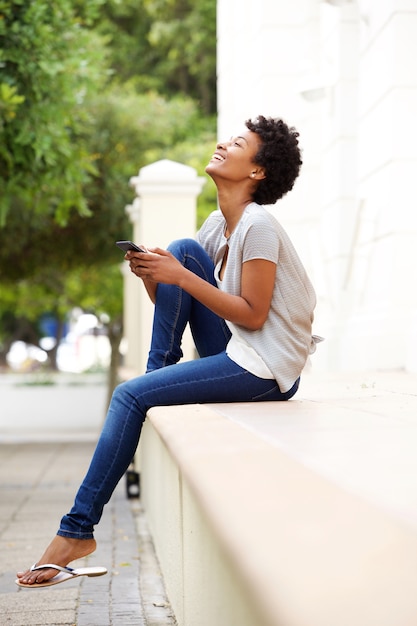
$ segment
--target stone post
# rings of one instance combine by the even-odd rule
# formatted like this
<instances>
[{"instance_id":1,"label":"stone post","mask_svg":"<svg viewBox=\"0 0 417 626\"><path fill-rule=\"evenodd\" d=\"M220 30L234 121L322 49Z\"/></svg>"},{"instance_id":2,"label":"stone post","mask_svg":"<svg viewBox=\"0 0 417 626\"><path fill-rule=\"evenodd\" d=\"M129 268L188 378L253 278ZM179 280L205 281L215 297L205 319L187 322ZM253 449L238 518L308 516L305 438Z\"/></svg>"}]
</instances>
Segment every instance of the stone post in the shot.
<instances>
[{"instance_id":1,"label":"stone post","mask_svg":"<svg viewBox=\"0 0 417 626\"><path fill-rule=\"evenodd\" d=\"M157 247L165 248L175 239L195 236L196 228L196 200L206 180L198 176L194 168L165 159L142 168L137 175L129 180L137 195L132 204L125 208L133 225L132 241L147 247ZM142 282L129 271L124 272L124 324L126 345L125 366L130 375L138 375L145 372L152 328L153 308ZM184 359L193 358L194 352L191 337L187 332L183 344Z\"/></svg>"}]
</instances>

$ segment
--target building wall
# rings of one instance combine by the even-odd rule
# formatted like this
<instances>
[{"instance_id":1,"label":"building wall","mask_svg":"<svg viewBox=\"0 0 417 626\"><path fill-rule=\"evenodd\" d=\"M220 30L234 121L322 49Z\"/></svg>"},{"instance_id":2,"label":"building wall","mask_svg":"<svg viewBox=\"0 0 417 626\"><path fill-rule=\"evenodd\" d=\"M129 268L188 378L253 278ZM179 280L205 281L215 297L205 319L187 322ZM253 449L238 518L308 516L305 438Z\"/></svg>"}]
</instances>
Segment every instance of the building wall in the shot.
<instances>
[{"instance_id":1,"label":"building wall","mask_svg":"<svg viewBox=\"0 0 417 626\"><path fill-rule=\"evenodd\" d=\"M259 114L280 116L299 130L304 162L302 173L293 191L271 209L289 232L315 284L318 297L315 331L327 337L313 358L315 368L348 370L402 368L417 372L417 291L413 277L417 259L417 222L415 177L417 173L417 73L414 60L417 56L417 0L273 0L218 0L218 85L219 137L228 137L241 127L246 118Z\"/></svg>"}]
</instances>

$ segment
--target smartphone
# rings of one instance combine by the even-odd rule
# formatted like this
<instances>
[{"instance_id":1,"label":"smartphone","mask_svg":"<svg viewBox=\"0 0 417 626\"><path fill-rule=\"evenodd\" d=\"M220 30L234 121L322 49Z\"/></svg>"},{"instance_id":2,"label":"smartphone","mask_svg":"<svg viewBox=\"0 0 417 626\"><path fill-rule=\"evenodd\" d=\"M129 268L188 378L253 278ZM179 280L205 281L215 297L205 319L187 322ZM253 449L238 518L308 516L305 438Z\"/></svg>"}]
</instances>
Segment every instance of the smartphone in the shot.
<instances>
[{"instance_id":1,"label":"smartphone","mask_svg":"<svg viewBox=\"0 0 417 626\"><path fill-rule=\"evenodd\" d=\"M116 244L119 248L125 252L131 250L139 252L147 252L147 250L143 248L138 246L132 242L131 241L127 241L121 240L123 241L117 241Z\"/></svg>"}]
</instances>

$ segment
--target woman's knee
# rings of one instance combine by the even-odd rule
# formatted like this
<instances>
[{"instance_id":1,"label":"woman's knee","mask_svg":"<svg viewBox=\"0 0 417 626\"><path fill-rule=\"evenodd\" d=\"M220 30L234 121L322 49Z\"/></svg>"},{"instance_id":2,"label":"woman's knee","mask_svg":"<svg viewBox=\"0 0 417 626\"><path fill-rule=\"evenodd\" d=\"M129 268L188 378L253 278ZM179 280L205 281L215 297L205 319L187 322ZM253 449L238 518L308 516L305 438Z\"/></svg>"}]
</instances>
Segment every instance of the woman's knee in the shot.
<instances>
[{"instance_id":1,"label":"woman's knee","mask_svg":"<svg viewBox=\"0 0 417 626\"><path fill-rule=\"evenodd\" d=\"M182 258L188 254L205 253L204 249L202 247L195 239L189 238L181 238L183 239L178 239L171 242L168 247L168 251L172 253L176 258Z\"/></svg>"},{"instance_id":2,"label":"woman's knee","mask_svg":"<svg viewBox=\"0 0 417 626\"><path fill-rule=\"evenodd\" d=\"M134 383L135 379L131 379L118 384L115 388L112 395L112 404L121 404L125 406L130 404L135 399L136 395L134 391L135 384Z\"/></svg>"},{"instance_id":3,"label":"woman's knee","mask_svg":"<svg viewBox=\"0 0 417 626\"><path fill-rule=\"evenodd\" d=\"M123 401L124 395L125 397L126 382L122 382L117 385L114 389L112 394L110 406L114 406Z\"/></svg>"},{"instance_id":4,"label":"woman's knee","mask_svg":"<svg viewBox=\"0 0 417 626\"><path fill-rule=\"evenodd\" d=\"M203 247L195 240L190 238L177 240L171 243L168 249L177 259L181 264L191 271L210 283L215 284L214 277L214 265L212 260Z\"/></svg>"}]
</instances>

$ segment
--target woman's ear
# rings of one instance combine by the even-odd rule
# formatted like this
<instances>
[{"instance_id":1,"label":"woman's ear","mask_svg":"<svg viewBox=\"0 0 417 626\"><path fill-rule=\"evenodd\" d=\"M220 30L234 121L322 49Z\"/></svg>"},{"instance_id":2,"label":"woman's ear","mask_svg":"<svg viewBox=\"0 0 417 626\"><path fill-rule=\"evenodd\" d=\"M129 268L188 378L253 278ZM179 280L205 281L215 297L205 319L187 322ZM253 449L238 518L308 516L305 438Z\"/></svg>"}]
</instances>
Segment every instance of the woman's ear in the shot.
<instances>
[{"instance_id":1,"label":"woman's ear","mask_svg":"<svg viewBox=\"0 0 417 626\"><path fill-rule=\"evenodd\" d=\"M256 168L251 172L250 177L254 179L255 180L261 180L266 178L266 176L264 168Z\"/></svg>"}]
</instances>

